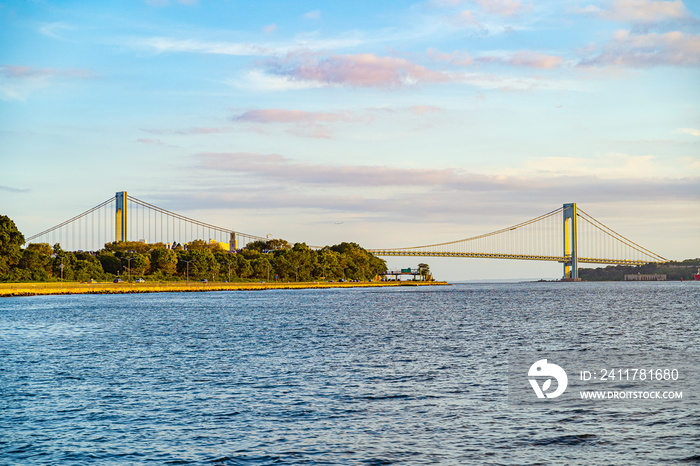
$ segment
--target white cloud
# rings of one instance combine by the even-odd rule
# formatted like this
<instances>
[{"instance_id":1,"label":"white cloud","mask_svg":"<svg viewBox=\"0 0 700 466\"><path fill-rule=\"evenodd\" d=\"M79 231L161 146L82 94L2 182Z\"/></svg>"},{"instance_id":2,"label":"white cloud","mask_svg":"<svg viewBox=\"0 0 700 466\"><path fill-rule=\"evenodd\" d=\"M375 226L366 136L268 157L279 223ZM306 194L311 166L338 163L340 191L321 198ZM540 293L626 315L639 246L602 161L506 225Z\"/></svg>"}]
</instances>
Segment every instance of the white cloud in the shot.
<instances>
[{"instance_id":1,"label":"white cloud","mask_svg":"<svg viewBox=\"0 0 700 466\"><path fill-rule=\"evenodd\" d=\"M512 173L523 173L522 168L528 173L533 175L537 174L548 176L593 176L602 180L625 179L638 179L682 178L693 175L686 165L669 163L652 155L635 156L622 153L608 153L589 158L557 157L547 157L530 160L522 167L512 170ZM700 173L695 173L695 176L700 176Z\"/></svg>"},{"instance_id":2,"label":"white cloud","mask_svg":"<svg viewBox=\"0 0 700 466\"><path fill-rule=\"evenodd\" d=\"M675 133L688 134L694 136L700 137L700 129L688 128L679 128L674 131Z\"/></svg>"}]
</instances>

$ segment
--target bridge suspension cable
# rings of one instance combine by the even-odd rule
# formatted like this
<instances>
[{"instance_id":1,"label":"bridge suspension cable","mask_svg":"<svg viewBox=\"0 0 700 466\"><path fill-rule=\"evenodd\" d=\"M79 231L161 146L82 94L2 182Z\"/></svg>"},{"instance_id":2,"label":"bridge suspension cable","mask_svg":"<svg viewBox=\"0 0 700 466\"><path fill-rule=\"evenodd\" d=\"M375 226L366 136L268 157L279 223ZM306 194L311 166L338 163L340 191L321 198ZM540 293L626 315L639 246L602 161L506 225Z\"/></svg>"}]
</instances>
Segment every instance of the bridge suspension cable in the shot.
<instances>
[{"instance_id":1,"label":"bridge suspension cable","mask_svg":"<svg viewBox=\"0 0 700 466\"><path fill-rule=\"evenodd\" d=\"M611 229L585 212L576 208L574 204L565 204L563 207L510 227L465 239L421 246L385 249L368 249L373 253L380 256L421 256L491 258L532 260L561 262L565 264L582 263L630 265L640 265L652 262L667 262L665 258L643 247ZM567 209L571 209L576 220L573 227L564 214Z\"/></svg>"},{"instance_id":2,"label":"bridge suspension cable","mask_svg":"<svg viewBox=\"0 0 700 466\"><path fill-rule=\"evenodd\" d=\"M368 249L372 253L382 256L429 256L517 259L551 261L564 261L561 245L563 236L561 225L563 207L550 212L512 226L484 234L464 239L453 241L414 247L383 249Z\"/></svg>"},{"instance_id":3,"label":"bridge suspension cable","mask_svg":"<svg viewBox=\"0 0 700 466\"><path fill-rule=\"evenodd\" d=\"M617 264L635 264L655 262L667 262L667 259L643 247L615 231L582 210L578 208L579 249L578 262L606 264L612 263Z\"/></svg>"},{"instance_id":4,"label":"bridge suspension cable","mask_svg":"<svg viewBox=\"0 0 700 466\"><path fill-rule=\"evenodd\" d=\"M118 204L117 200L122 193L118 193L117 198L113 197L69 219L41 232L26 238L25 244L38 243L60 244L64 250L81 251L95 251L103 248L105 244L121 239L132 241L142 241L148 243L185 244L196 239L226 243L240 249L254 241L267 240L264 237L238 232L172 212L131 196L128 197L128 208ZM118 231L121 222L125 223L124 238L118 238ZM121 209L125 211L121 219Z\"/></svg>"},{"instance_id":5,"label":"bridge suspension cable","mask_svg":"<svg viewBox=\"0 0 700 466\"><path fill-rule=\"evenodd\" d=\"M488 233L459 240L412 247L368 250L378 256L434 256L515 259L562 262L565 266L565 274L577 279L577 263L640 265L650 262L666 262L665 258L641 246L613 230L572 204L565 203L563 207L515 225ZM64 250L78 250L95 251L116 240L142 241L147 243L184 244L197 239L229 244L231 250L243 248L252 241L266 241L264 237L242 233L175 213L134 197L127 197L126 192L121 193L66 221L27 238L26 243L34 242L59 243Z\"/></svg>"}]
</instances>

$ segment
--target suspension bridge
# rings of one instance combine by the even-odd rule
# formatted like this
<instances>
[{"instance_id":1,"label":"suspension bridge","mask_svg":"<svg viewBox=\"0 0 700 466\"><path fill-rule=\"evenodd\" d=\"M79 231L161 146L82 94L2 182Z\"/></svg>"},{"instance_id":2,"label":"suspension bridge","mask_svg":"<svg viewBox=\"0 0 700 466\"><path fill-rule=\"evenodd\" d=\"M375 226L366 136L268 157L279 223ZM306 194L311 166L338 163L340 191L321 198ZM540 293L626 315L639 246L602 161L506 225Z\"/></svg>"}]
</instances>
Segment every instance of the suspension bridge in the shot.
<instances>
[{"instance_id":1,"label":"suspension bridge","mask_svg":"<svg viewBox=\"0 0 700 466\"><path fill-rule=\"evenodd\" d=\"M403 256L458 257L550 261L563 263L565 279L577 280L579 264L641 265L653 262L667 262L665 258L645 248L616 232L577 207L576 203L568 203L553 211L510 227L465 239L422 246L367 250L378 256ZM163 243L169 248L177 243L184 244L197 239L218 243L231 252L242 249L252 241L267 241L266 237L248 234L193 219L156 206L119 191L115 196L68 220L27 238L26 243L34 242L59 243L66 250L96 251L108 243L116 241L138 241L148 243Z\"/></svg>"}]
</instances>

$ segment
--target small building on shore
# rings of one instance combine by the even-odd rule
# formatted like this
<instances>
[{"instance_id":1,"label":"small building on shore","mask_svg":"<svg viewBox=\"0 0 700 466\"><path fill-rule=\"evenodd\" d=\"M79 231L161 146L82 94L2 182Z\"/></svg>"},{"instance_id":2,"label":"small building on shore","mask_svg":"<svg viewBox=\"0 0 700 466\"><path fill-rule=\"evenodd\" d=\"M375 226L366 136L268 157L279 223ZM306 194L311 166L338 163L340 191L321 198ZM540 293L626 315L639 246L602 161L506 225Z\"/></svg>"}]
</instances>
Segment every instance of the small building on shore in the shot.
<instances>
[{"instance_id":1,"label":"small building on shore","mask_svg":"<svg viewBox=\"0 0 700 466\"><path fill-rule=\"evenodd\" d=\"M624 275L624 280L627 281L666 281L666 274L641 274L628 274Z\"/></svg>"}]
</instances>

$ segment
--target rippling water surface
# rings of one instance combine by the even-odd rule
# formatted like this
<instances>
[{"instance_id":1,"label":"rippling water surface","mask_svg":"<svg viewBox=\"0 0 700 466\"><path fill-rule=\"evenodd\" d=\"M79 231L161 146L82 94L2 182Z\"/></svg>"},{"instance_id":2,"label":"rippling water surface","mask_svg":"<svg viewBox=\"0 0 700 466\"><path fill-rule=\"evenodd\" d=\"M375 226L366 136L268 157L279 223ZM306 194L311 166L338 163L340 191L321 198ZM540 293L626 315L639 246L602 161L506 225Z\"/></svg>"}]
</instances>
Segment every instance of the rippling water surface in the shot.
<instances>
[{"instance_id":1,"label":"rippling water surface","mask_svg":"<svg viewBox=\"0 0 700 466\"><path fill-rule=\"evenodd\" d=\"M120 464L124 463L189 464L595 464L700 463L700 411L697 404L644 404L622 408L607 404L585 409L564 404L517 410L508 404L506 366L509 349L592 351L687 352L696 350L700 337L700 283L571 283L461 284L448 287L313 290L12 298L0 301L0 464Z\"/></svg>"}]
</instances>

